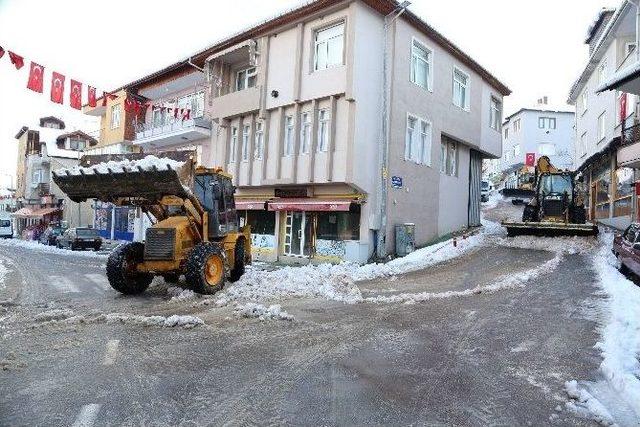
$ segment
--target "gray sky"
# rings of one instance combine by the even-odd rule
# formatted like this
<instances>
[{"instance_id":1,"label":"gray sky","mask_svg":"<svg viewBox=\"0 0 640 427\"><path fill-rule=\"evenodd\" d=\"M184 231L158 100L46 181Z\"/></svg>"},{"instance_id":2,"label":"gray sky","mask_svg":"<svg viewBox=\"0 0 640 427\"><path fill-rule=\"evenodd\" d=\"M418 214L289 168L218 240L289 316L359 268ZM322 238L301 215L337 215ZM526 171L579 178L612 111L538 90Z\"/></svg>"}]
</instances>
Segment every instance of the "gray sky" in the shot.
<instances>
[{"instance_id":1,"label":"gray sky","mask_svg":"<svg viewBox=\"0 0 640 427\"><path fill-rule=\"evenodd\" d=\"M8 175L15 172L17 141L13 138L21 126L35 123L40 116L53 115L63 118L71 129L80 128L86 131L95 131L100 127L96 122L68 107L68 92L63 106L51 103L46 82L53 70L97 88L109 90L152 72L249 25L297 4L300 0L235 0L231 2L204 0L182 0L175 2L143 0L88 1L84 0L0 0L0 45L25 57L25 67L17 72L6 55L0 59L0 188L10 184ZM587 29L601 7L618 7L620 0L538 0L534 2L506 0L414 0L410 9L432 25L510 87L514 93L505 100L505 114L530 104L543 95L548 95L553 104L564 103L571 85L582 69L587 59L587 49L583 42ZM30 59L45 66L45 93L37 94L26 89Z\"/></svg>"}]
</instances>

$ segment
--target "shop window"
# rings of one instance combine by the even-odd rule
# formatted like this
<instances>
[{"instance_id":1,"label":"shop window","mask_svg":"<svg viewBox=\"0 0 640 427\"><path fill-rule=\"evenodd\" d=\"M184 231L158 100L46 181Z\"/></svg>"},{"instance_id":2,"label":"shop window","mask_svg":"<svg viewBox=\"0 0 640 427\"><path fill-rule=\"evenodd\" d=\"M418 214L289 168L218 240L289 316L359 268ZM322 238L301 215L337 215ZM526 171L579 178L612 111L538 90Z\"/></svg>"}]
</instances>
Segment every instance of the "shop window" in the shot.
<instances>
[{"instance_id":1,"label":"shop window","mask_svg":"<svg viewBox=\"0 0 640 427\"><path fill-rule=\"evenodd\" d=\"M239 211L240 221L240 226L251 225L251 234L270 235L275 235L275 218L276 212L272 211L258 210L248 210L244 211Z\"/></svg>"},{"instance_id":2,"label":"shop window","mask_svg":"<svg viewBox=\"0 0 640 427\"><path fill-rule=\"evenodd\" d=\"M633 174L633 169L629 168L618 168L615 174L616 184L614 200L614 206L613 213L614 217L621 216L628 216L632 214L632 196L634 191Z\"/></svg>"},{"instance_id":3,"label":"shop window","mask_svg":"<svg viewBox=\"0 0 640 427\"><path fill-rule=\"evenodd\" d=\"M609 218L609 203L604 203L606 204L602 204L596 205L595 211L595 215L597 219L604 219Z\"/></svg>"},{"instance_id":4,"label":"shop window","mask_svg":"<svg viewBox=\"0 0 640 427\"><path fill-rule=\"evenodd\" d=\"M317 214L317 224L316 235L317 239L326 240L359 240L360 216L360 212L321 212Z\"/></svg>"}]
</instances>

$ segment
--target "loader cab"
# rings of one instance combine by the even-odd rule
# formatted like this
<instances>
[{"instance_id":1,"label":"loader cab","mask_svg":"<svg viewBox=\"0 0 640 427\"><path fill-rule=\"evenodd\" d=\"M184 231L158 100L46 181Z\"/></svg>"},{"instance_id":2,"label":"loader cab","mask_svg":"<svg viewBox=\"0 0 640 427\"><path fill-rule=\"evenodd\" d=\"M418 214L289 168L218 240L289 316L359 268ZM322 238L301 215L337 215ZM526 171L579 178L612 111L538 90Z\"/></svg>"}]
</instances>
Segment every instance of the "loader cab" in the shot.
<instances>
[{"instance_id":1,"label":"loader cab","mask_svg":"<svg viewBox=\"0 0 640 427\"><path fill-rule=\"evenodd\" d=\"M230 176L219 172L214 172L209 171L200 171L195 175L194 182L194 192L196 196L200 201L204 209L208 212L209 238L213 240L222 238L231 232L237 232L239 228L239 222L236 210L234 198L235 188L232 183Z\"/></svg>"}]
</instances>

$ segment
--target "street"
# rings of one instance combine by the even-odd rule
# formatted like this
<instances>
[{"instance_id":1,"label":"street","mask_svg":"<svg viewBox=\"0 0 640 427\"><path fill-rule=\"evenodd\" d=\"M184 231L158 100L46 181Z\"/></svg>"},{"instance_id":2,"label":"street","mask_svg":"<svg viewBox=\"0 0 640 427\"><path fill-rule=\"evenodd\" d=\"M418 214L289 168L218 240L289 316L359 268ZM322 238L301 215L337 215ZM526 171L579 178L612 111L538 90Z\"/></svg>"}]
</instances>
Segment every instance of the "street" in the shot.
<instances>
[{"instance_id":1,"label":"street","mask_svg":"<svg viewBox=\"0 0 640 427\"><path fill-rule=\"evenodd\" d=\"M104 254L61 252L1 242L0 307L0 376L2 425L240 425L262 424L315 425L409 424L450 425L592 425L596 422L567 410L566 380L597 380L600 357L594 346L599 338L604 300L589 258L597 243L546 244L549 250L526 248L528 242L506 239L494 226L479 245L467 247L462 255L417 271L356 282L361 296L355 304L320 296L273 294L273 298L251 301L265 305L280 304L288 317L276 310L255 318L241 296L252 294L229 292L241 283L231 285L218 295L204 297L183 292L159 279L142 296L126 297L109 288L104 272ZM484 215L491 219L519 209L501 200ZM182 316L167 323L173 314Z\"/></svg>"}]
</instances>

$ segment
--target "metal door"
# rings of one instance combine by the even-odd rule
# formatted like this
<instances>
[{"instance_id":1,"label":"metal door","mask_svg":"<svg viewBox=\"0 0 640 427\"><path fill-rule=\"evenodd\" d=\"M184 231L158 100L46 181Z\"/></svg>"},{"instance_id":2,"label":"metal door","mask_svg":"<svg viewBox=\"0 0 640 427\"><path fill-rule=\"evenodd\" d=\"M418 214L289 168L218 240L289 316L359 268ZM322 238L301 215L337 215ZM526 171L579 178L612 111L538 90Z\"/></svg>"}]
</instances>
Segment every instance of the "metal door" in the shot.
<instances>
[{"instance_id":1,"label":"metal door","mask_svg":"<svg viewBox=\"0 0 640 427\"><path fill-rule=\"evenodd\" d=\"M480 153L474 150L470 150L469 183L468 217L468 226L473 227L481 225L480 211L481 207L481 192L482 170L482 157Z\"/></svg>"},{"instance_id":2,"label":"metal door","mask_svg":"<svg viewBox=\"0 0 640 427\"><path fill-rule=\"evenodd\" d=\"M285 233L284 254L290 256L305 257L310 255L312 222L305 212L286 211Z\"/></svg>"}]
</instances>

